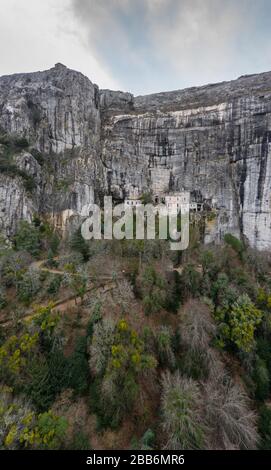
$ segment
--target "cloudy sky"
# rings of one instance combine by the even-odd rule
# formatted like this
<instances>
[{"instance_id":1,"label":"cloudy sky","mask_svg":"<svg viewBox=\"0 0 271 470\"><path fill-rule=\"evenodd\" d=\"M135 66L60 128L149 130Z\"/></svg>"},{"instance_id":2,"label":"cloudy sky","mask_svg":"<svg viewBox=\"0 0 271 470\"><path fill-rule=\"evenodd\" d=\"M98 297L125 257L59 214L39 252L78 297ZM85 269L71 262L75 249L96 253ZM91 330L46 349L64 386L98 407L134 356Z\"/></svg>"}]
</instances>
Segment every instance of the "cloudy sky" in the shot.
<instances>
[{"instance_id":1,"label":"cloudy sky","mask_svg":"<svg viewBox=\"0 0 271 470\"><path fill-rule=\"evenodd\" d=\"M51 67L57 62L61 62L71 68L81 71L102 88L119 89L139 94L175 89L236 78L241 75L271 70L271 0L55 0L0 0L0 75L46 69Z\"/></svg>"}]
</instances>

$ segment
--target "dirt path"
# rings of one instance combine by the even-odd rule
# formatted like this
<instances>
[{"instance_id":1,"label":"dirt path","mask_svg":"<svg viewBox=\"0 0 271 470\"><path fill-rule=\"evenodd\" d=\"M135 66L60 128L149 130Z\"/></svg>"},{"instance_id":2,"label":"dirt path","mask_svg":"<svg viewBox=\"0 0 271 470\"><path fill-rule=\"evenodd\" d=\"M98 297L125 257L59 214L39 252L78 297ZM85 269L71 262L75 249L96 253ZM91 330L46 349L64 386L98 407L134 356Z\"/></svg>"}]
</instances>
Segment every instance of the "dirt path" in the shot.
<instances>
[{"instance_id":1,"label":"dirt path","mask_svg":"<svg viewBox=\"0 0 271 470\"><path fill-rule=\"evenodd\" d=\"M48 272L53 274L57 274L61 275L65 274L65 272L61 270L50 268L45 267L43 266L47 259L43 260L41 260L32 262L30 266L30 268L33 268L41 271ZM59 258L60 257L56 257L52 259L56 262Z\"/></svg>"},{"instance_id":2,"label":"dirt path","mask_svg":"<svg viewBox=\"0 0 271 470\"><path fill-rule=\"evenodd\" d=\"M64 313L68 306L69 307L74 307L78 305L80 305L81 299L80 297L72 295L69 296L63 299L61 299L53 303L52 310L52 311L56 311L62 313ZM92 291L95 291L96 293L101 295L113 290L117 287L117 283L115 282L111 282L113 283L107 285L106 287L104 286L95 286L94 283L91 287L90 286L86 292L86 294ZM38 314L33 311L24 317L23 316L23 321L29 321L36 317Z\"/></svg>"},{"instance_id":3,"label":"dirt path","mask_svg":"<svg viewBox=\"0 0 271 470\"><path fill-rule=\"evenodd\" d=\"M96 291L96 293L101 294L105 293L116 288L117 287L117 280L123 279L124 279L123 272L121 273L115 273L117 279L113 281L112 276L99 276L98 279L89 277L90 283L86 291L85 295L92 291ZM81 300L79 296L72 294L64 298L59 299L53 302L52 311L58 311L62 313L69 307L73 307L79 305ZM34 261L30 266L38 270L61 275L65 274L65 271L58 270L45 267L42 265L48 260L40 260L38 261ZM26 312L26 315L22 317L22 321L26 322L30 321L38 315L33 308L32 310ZM14 320L10 320L5 322L0 322L1 327L6 327L10 325ZM46 304L40 304L41 307L45 307L48 305L48 301ZM53 259L58 260L59 256Z\"/></svg>"}]
</instances>

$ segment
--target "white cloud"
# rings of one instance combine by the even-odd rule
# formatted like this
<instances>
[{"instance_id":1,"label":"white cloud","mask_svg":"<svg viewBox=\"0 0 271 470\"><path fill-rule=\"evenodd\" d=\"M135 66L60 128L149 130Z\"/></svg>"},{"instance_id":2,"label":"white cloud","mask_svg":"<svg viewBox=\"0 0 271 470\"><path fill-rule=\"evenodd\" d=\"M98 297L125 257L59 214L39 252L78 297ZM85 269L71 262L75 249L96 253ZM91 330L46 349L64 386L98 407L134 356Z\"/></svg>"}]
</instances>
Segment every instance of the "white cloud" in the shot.
<instances>
[{"instance_id":1,"label":"white cloud","mask_svg":"<svg viewBox=\"0 0 271 470\"><path fill-rule=\"evenodd\" d=\"M191 86L202 83L233 78L243 73L254 73L270 68L269 62L271 47L271 40L269 28L265 35L262 26L265 19L270 13L270 6L266 0L259 0L257 3L251 0L163 0L76 0L71 0L75 15L83 28L88 31L89 47L95 47L103 60L110 66L113 74L119 78L126 73L122 80L142 91L149 91L150 86L158 92L160 86L173 87ZM136 67L138 67L138 76L134 80L129 74L129 66L125 67L127 61L136 76ZM111 47L113 57L109 65L106 50ZM134 39L137 30L137 41Z\"/></svg>"},{"instance_id":2,"label":"white cloud","mask_svg":"<svg viewBox=\"0 0 271 470\"><path fill-rule=\"evenodd\" d=\"M130 90L137 94L195 85L234 78L239 75L247 73L255 73L270 69L271 49L270 20L271 4L266 0L206 0L56 0L1 0L0 31L0 75L14 72L40 70L51 67L57 62L61 62L71 68L81 71L102 88L108 88Z\"/></svg>"},{"instance_id":3,"label":"white cloud","mask_svg":"<svg viewBox=\"0 0 271 470\"><path fill-rule=\"evenodd\" d=\"M101 65L100 59L95 56L95 52L90 49L84 34L77 34L78 25L74 21L72 13L69 9L69 0L58 0L57 4L52 0L28 0L23 2L19 0L1 0L0 33L0 75L21 72L26 72L45 69L53 67L55 63L60 62L87 75L93 81L98 83L102 87L117 88L121 86L111 75L105 64Z\"/></svg>"}]
</instances>

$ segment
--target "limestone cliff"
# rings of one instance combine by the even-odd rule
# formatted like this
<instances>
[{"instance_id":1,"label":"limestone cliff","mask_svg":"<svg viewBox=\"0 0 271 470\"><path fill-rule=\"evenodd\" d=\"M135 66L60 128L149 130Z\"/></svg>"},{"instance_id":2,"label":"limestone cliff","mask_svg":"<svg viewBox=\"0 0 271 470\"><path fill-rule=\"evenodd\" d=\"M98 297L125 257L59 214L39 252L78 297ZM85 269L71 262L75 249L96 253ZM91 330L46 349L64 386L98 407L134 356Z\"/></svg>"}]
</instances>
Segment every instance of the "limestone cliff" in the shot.
<instances>
[{"instance_id":1,"label":"limestone cliff","mask_svg":"<svg viewBox=\"0 0 271 470\"><path fill-rule=\"evenodd\" d=\"M5 217L1 219L5 229L9 233L14 230L15 221L27 215L29 219L35 213L44 214L63 230L68 219L79 214L83 206L93 201L96 182L100 179L97 164L99 164L100 132L101 128L100 119L98 87L81 74L68 69L59 63L53 69L43 72L0 77L0 126L2 138L7 139L6 135L23 137L29 144L28 151L33 158L23 170L32 177L35 184L29 197L34 203L28 204L24 194L20 189L20 182L15 173L12 184L15 190L9 189L13 201L7 210L6 205L5 187L10 187L6 179L1 190L0 209L5 210ZM9 157L22 171L24 154L17 152L16 159L10 154ZM2 159L6 150L2 143Z\"/></svg>"},{"instance_id":2,"label":"limestone cliff","mask_svg":"<svg viewBox=\"0 0 271 470\"><path fill-rule=\"evenodd\" d=\"M199 202L207 201L217 209L217 216L206 228L205 241L220 240L226 231L245 236L251 245L261 249L271 249L271 72L240 78L234 81L177 91L137 97L128 93L100 90L81 74L58 64L51 70L29 74L19 74L0 78L0 227L8 234L13 233L19 220L23 218L31 219L34 213L43 214L62 230L79 222L83 207L107 193L121 200L135 188L140 192L148 191L157 192L184 189L189 190L193 198Z\"/></svg>"}]
</instances>

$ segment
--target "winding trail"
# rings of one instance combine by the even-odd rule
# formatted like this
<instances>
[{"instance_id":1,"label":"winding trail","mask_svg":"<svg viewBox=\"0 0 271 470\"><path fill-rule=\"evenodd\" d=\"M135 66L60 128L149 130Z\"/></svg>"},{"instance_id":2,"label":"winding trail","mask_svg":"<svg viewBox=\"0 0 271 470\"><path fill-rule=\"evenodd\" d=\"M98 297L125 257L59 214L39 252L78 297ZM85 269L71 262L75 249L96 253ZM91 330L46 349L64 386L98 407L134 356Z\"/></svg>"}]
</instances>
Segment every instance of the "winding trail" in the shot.
<instances>
[{"instance_id":1,"label":"winding trail","mask_svg":"<svg viewBox=\"0 0 271 470\"><path fill-rule=\"evenodd\" d=\"M117 279L113 281L112 276L105 276L93 277L94 278L89 277L90 283L85 293L85 295L92 291L96 291L96 293L101 295L113 290L117 287L117 281L123 279L124 279L123 272L121 273L114 273ZM70 294L70 295L52 302L52 311L57 311L63 313L67 307L73 307L79 305L81 299L78 295L74 294ZM67 272L58 269L48 268L43 266L47 259L32 262L30 267L44 272L48 272L52 274L63 275ZM28 311L21 319L24 323L33 320L38 315L33 307L32 310ZM15 320L10 320L8 321L0 322L1 327L7 327ZM46 307L49 302L44 303L46 304L39 304L40 307ZM55 261L61 258L57 257L53 259L56 260Z\"/></svg>"},{"instance_id":2,"label":"winding trail","mask_svg":"<svg viewBox=\"0 0 271 470\"><path fill-rule=\"evenodd\" d=\"M57 274L61 275L65 274L65 271L60 270L46 267L43 266L47 260L46 258L45 260L43 260L35 261L30 264L30 268L33 268L41 271L48 272L53 274ZM55 257L54 259L53 257L53 261L56 261L60 259L59 257Z\"/></svg>"}]
</instances>

